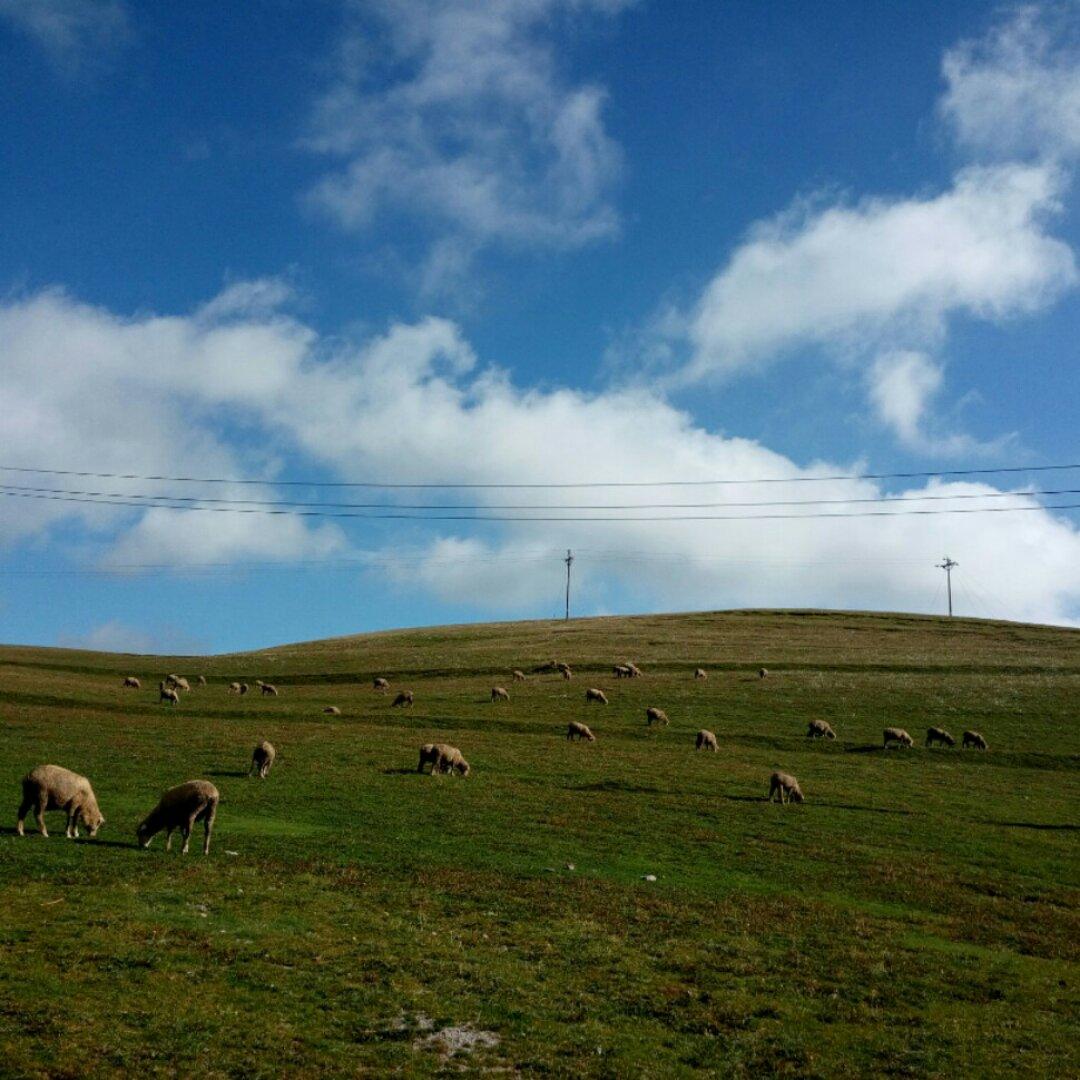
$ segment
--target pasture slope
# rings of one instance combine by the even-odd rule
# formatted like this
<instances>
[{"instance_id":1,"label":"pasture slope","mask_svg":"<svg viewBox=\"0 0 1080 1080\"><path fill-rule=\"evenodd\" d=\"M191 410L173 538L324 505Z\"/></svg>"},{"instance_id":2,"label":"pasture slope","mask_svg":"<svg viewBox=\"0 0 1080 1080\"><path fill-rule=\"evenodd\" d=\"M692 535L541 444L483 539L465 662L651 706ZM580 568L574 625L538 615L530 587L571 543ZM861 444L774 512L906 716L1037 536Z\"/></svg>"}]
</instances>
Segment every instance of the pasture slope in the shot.
<instances>
[{"instance_id":1,"label":"pasture slope","mask_svg":"<svg viewBox=\"0 0 1080 1080\"><path fill-rule=\"evenodd\" d=\"M1070 630L972 620L826 612L741 612L454 627L365 635L232 656L155 658L15 647L0 648L0 1068L4 1077L422 1075L497 1071L587 1077L767 1076L1060 1076L1080 1074L1077 1017L1080 635ZM59 815L48 838L13 835L20 776L43 761L62 764L91 777L107 822L96 841L65 841ZM160 836L146 852L133 846L135 826L164 788L196 776L212 780L223 794L210 856L165 854ZM428 740L458 745L474 767L470 778L417 776L417 747ZM929 725L984 733L989 752L922 748ZM808 800L799 807L764 803L770 772L777 766L798 776ZM168 671L210 680L173 707L157 704L156 682ZM264 737L276 744L279 758L266 782L244 778L253 745ZM413 709L395 709L369 686L375 673L417 693ZM509 674L554 659L571 663L575 679L535 675L515 685ZM279 698L227 695L231 679L273 681ZM883 752L880 731L892 723L912 732L914 750ZM563 737L569 719L589 722L598 742L568 744ZM832 724L836 742L805 740L810 717ZM698 728L717 733L720 753L694 753ZM612 663L633 659L646 676L614 681ZM612 704L585 708L585 687L604 687ZM646 729L646 706L664 708L671 726ZM493 684L509 687L510 703L489 701ZM142 678L141 692L120 688L126 674Z\"/></svg>"}]
</instances>

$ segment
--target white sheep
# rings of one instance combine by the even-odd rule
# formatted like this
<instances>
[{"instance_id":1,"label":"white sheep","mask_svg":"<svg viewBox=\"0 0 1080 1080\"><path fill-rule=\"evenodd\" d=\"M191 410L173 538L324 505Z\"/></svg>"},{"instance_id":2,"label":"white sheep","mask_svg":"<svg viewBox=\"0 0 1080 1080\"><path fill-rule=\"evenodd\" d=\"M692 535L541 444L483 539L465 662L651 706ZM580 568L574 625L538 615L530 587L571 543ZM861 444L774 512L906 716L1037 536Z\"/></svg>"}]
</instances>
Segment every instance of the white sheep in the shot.
<instances>
[{"instance_id":1,"label":"white sheep","mask_svg":"<svg viewBox=\"0 0 1080 1080\"><path fill-rule=\"evenodd\" d=\"M462 776L467 776L470 771L470 766L458 749L448 744L435 743L421 745L417 771L422 773L426 764L430 766L430 774L459 772Z\"/></svg>"},{"instance_id":2,"label":"white sheep","mask_svg":"<svg viewBox=\"0 0 1080 1080\"><path fill-rule=\"evenodd\" d=\"M955 739L944 729L937 727L932 727L927 730L925 746L929 747L935 744L941 744L950 747L955 747Z\"/></svg>"},{"instance_id":3,"label":"white sheep","mask_svg":"<svg viewBox=\"0 0 1080 1080\"><path fill-rule=\"evenodd\" d=\"M699 751L705 749L710 750L714 752L718 751L717 739L714 733L707 730L703 729L697 732L695 747Z\"/></svg>"},{"instance_id":4,"label":"white sheep","mask_svg":"<svg viewBox=\"0 0 1080 1080\"><path fill-rule=\"evenodd\" d=\"M771 774L768 801L773 801L774 797L783 804L790 800L801 804L804 800L804 796L796 778L789 774L779 771L775 771Z\"/></svg>"},{"instance_id":5,"label":"white sheep","mask_svg":"<svg viewBox=\"0 0 1080 1080\"><path fill-rule=\"evenodd\" d=\"M763 667L758 669L758 675L759 679L764 679L768 677L769 673L767 669Z\"/></svg>"},{"instance_id":6,"label":"white sheep","mask_svg":"<svg viewBox=\"0 0 1080 1080\"><path fill-rule=\"evenodd\" d=\"M616 678L628 678L632 677L630 669L626 664L616 664L613 668L613 673Z\"/></svg>"},{"instance_id":7,"label":"white sheep","mask_svg":"<svg viewBox=\"0 0 1080 1080\"><path fill-rule=\"evenodd\" d=\"M586 704L594 702L605 705L609 703L605 694L601 689L595 688L588 688L585 693Z\"/></svg>"},{"instance_id":8,"label":"white sheep","mask_svg":"<svg viewBox=\"0 0 1080 1080\"><path fill-rule=\"evenodd\" d=\"M572 671L569 665L564 663L558 663L556 666L558 671L562 674L564 680L572 680Z\"/></svg>"},{"instance_id":9,"label":"white sheep","mask_svg":"<svg viewBox=\"0 0 1080 1080\"><path fill-rule=\"evenodd\" d=\"M48 835L43 813L52 810L64 810L67 814L66 837L78 838L80 822L92 838L105 822L88 779L63 767L47 764L36 767L21 780L22 798L17 817L16 833L24 836L24 819L32 808L42 837Z\"/></svg>"},{"instance_id":10,"label":"white sheep","mask_svg":"<svg viewBox=\"0 0 1080 1080\"><path fill-rule=\"evenodd\" d=\"M205 676L200 674L197 679L198 685L203 686L207 685L207 680Z\"/></svg>"},{"instance_id":11,"label":"white sheep","mask_svg":"<svg viewBox=\"0 0 1080 1080\"><path fill-rule=\"evenodd\" d=\"M159 685L159 704L167 702L173 705L179 704L180 698L179 694L177 690L168 686L163 680Z\"/></svg>"},{"instance_id":12,"label":"white sheep","mask_svg":"<svg viewBox=\"0 0 1080 1080\"><path fill-rule=\"evenodd\" d=\"M968 730L963 733L962 738L962 748L972 747L984 751L988 749L988 745L984 737L976 731Z\"/></svg>"},{"instance_id":13,"label":"white sheep","mask_svg":"<svg viewBox=\"0 0 1080 1080\"><path fill-rule=\"evenodd\" d=\"M275 685L263 682L258 682L262 696L278 696L278 691Z\"/></svg>"},{"instance_id":14,"label":"white sheep","mask_svg":"<svg viewBox=\"0 0 1080 1080\"><path fill-rule=\"evenodd\" d=\"M341 710L339 707L331 705L324 708L322 712L327 715L337 716L341 716Z\"/></svg>"},{"instance_id":15,"label":"white sheep","mask_svg":"<svg viewBox=\"0 0 1080 1080\"><path fill-rule=\"evenodd\" d=\"M205 830L203 850L204 855L208 854L212 830L220 797L217 788L206 780L192 780L170 789L163 793L157 805L136 829L139 846L146 849L154 835L163 830L167 830L166 851L170 850L172 834L175 829L180 829L184 840L181 854L188 854L191 831L197 821L203 820Z\"/></svg>"},{"instance_id":16,"label":"white sheep","mask_svg":"<svg viewBox=\"0 0 1080 1080\"><path fill-rule=\"evenodd\" d=\"M411 707L414 703L414 693L410 690L405 690L398 693L390 707Z\"/></svg>"},{"instance_id":17,"label":"white sheep","mask_svg":"<svg viewBox=\"0 0 1080 1080\"><path fill-rule=\"evenodd\" d=\"M173 674L169 674L164 680L166 685L171 688L177 690L181 690L185 692L190 692L191 688L187 678Z\"/></svg>"},{"instance_id":18,"label":"white sheep","mask_svg":"<svg viewBox=\"0 0 1080 1080\"><path fill-rule=\"evenodd\" d=\"M595 737L588 726L582 723L575 721L571 721L568 725L566 739L572 742L575 738L579 740L584 739L591 742L595 741Z\"/></svg>"},{"instance_id":19,"label":"white sheep","mask_svg":"<svg viewBox=\"0 0 1080 1080\"><path fill-rule=\"evenodd\" d=\"M373 677L373 688L375 691L384 693L388 691L390 686L388 680L382 677Z\"/></svg>"},{"instance_id":20,"label":"white sheep","mask_svg":"<svg viewBox=\"0 0 1080 1080\"><path fill-rule=\"evenodd\" d=\"M141 685L140 681L137 677L130 676L125 677L122 684L123 688L129 688L140 689Z\"/></svg>"},{"instance_id":21,"label":"white sheep","mask_svg":"<svg viewBox=\"0 0 1080 1080\"><path fill-rule=\"evenodd\" d=\"M241 694L241 683L234 681L229 684L227 691L229 693Z\"/></svg>"},{"instance_id":22,"label":"white sheep","mask_svg":"<svg viewBox=\"0 0 1080 1080\"><path fill-rule=\"evenodd\" d=\"M655 723L664 726L668 725L670 721L666 714L663 710L656 707L647 707L646 712L647 727Z\"/></svg>"},{"instance_id":23,"label":"white sheep","mask_svg":"<svg viewBox=\"0 0 1080 1080\"><path fill-rule=\"evenodd\" d=\"M809 721L808 728L806 735L807 738L819 738L836 739L835 733L828 722L820 719L813 719Z\"/></svg>"},{"instance_id":24,"label":"white sheep","mask_svg":"<svg viewBox=\"0 0 1080 1080\"><path fill-rule=\"evenodd\" d=\"M708 678L708 674L704 669L699 667L695 670L694 674L694 678L700 680Z\"/></svg>"},{"instance_id":25,"label":"white sheep","mask_svg":"<svg viewBox=\"0 0 1080 1080\"><path fill-rule=\"evenodd\" d=\"M249 776L253 773L257 774L260 779L265 779L269 773L276 757L276 751L273 745L267 740L263 740L253 749L251 764L249 768Z\"/></svg>"},{"instance_id":26,"label":"white sheep","mask_svg":"<svg viewBox=\"0 0 1080 1080\"><path fill-rule=\"evenodd\" d=\"M512 677L513 681L518 682L522 682L526 681L526 677L523 671L519 669L514 669L512 673Z\"/></svg>"},{"instance_id":27,"label":"white sheep","mask_svg":"<svg viewBox=\"0 0 1080 1080\"><path fill-rule=\"evenodd\" d=\"M491 701L493 702L501 700L509 702L510 700L510 696L507 690L502 687L496 686L491 689Z\"/></svg>"},{"instance_id":28,"label":"white sheep","mask_svg":"<svg viewBox=\"0 0 1080 1080\"><path fill-rule=\"evenodd\" d=\"M911 737L905 730L895 727L884 728L883 735L883 746L887 748L894 743L900 746L907 747L913 747L913 741Z\"/></svg>"},{"instance_id":29,"label":"white sheep","mask_svg":"<svg viewBox=\"0 0 1080 1080\"><path fill-rule=\"evenodd\" d=\"M246 682L239 685L239 691L238 691L241 696L245 695L249 691L249 687Z\"/></svg>"},{"instance_id":30,"label":"white sheep","mask_svg":"<svg viewBox=\"0 0 1080 1080\"><path fill-rule=\"evenodd\" d=\"M628 677L634 678L641 677L644 673L634 663L628 661L625 665L631 675Z\"/></svg>"}]
</instances>

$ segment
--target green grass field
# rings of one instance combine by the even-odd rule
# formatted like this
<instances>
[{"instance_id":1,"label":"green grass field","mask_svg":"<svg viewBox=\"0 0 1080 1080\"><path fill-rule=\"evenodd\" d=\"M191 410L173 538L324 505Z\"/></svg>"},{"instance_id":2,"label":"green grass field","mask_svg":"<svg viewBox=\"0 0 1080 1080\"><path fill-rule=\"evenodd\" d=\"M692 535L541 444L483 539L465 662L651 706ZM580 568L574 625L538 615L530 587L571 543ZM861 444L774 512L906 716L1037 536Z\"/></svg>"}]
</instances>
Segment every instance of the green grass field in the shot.
<instances>
[{"instance_id":1,"label":"green grass field","mask_svg":"<svg viewBox=\"0 0 1080 1080\"><path fill-rule=\"evenodd\" d=\"M6 1077L428 1075L486 1071L585 1076L1077 1076L1077 1038L1080 636L1076 631L969 620L822 612L744 612L441 628L378 634L213 658L148 658L17 647L0 648L0 798L9 800L0 832L0 1074ZM50 818L50 839L13 833L22 775L48 761L89 776L107 820L96 840L65 841L62 814ZM209 778L222 792L212 849L204 859L199 826L189 856L134 846L134 828L164 788L191 778ZM418 745L431 740L458 745L473 766L468 779L416 775ZM922 748L929 725L984 733L989 752ZM209 678L176 708L157 705L156 682L168 671ZM763 801L775 767L797 775L808 801L785 807ZM266 782L244 778L253 744L272 740L279 756ZM369 688L375 673L416 692L415 708L402 711ZM278 699L228 696L229 680L275 682ZM576 677L509 678L553 658L571 663ZM884 753L881 729L907 727L917 747ZM563 737L568 719L590 723L598 742L570 745ZM806 741L806 722L816 716L833 724L836 742ZM717 733L720 753L694 753L693 736L703 726ZM630 658L646 671L641 680L614 680L610 665ZM670 727L646 729L645 706L665 708ZM584 706L585 687L604 687L611 706ZM493 684L508 686L511 703L488 701ZM141 692L120 689L126 674L142 678Z\"/></svg>"}]
</instances>

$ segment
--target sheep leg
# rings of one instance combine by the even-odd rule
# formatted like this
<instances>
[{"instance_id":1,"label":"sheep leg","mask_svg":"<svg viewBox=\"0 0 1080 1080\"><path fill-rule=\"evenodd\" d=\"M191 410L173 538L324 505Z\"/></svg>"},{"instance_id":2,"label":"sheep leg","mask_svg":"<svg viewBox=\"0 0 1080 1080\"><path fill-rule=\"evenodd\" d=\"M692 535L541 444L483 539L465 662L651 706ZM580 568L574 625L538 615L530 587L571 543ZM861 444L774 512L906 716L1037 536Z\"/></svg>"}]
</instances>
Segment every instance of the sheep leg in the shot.
<instances>
[{"instance_id":1,"label":"sheep leg","mask_svg":"<svg viewBox=\"0 0 1080 1080\"><path fill-rule=\"evenodd\" d=\"M67 814L66 830L65 834L67 838L78 838L77 817L77 811L74 807L69 807Z\"/></svg>"},{"instance_id":2,"label":"sheep leg","mask_svg":"<svg viewBox=\"0 0 1080 1080\"><path fill-rule=\"evenodd\" d=\"M175 827L171 825L167 827L166 840L166 851L171 851L171 846L172 834Z\"/></svg>"},{"instance_id":3,"label":"sheep leg","mask_svg":"<svg viewBox=\"0 0 1080 1080\"><path fill-rule=\"evenodd\" d=\"M203 854L208 856L212 831L216 813L216 803L211 805L209 811L204 820L204 827L205 831L204 836Z\"/></svg>"},{"instance_id":4,"label":"sheep leg","mask_svg":"<svg viewBox=\"0 0 1080 1080\"><path fill-rule=\"evenodd\" d=\"M192 822L190 821L181 826L182 837L184 842L180 853L186 855L189 851L190 836L192 829Z\"/></svg>"},{"instance_id":5,"label":"sheep leg","mask_svg":"<svg viewBox=\"0 0 1080 1080\"><path fill-rule=\"evenodd\" d=\"M18 811L16 828L17 834L21 836L25 835L24 828L24 821L27 814L33 807L33 799L25 794Z\"/></svg>"},{"instance_id":6,"label":"sheep leg","mask_svg":"<svg viewBox=\"0 0 1080 1080\"><path fill-rule=\"evenodd\" d=\"M44 815L44 811L47 805L47 799L40 793L34 806L35 818L38 825L40 834L44 837L48 838L48 833L45 822Z\"/></svg>"}]
</instances>

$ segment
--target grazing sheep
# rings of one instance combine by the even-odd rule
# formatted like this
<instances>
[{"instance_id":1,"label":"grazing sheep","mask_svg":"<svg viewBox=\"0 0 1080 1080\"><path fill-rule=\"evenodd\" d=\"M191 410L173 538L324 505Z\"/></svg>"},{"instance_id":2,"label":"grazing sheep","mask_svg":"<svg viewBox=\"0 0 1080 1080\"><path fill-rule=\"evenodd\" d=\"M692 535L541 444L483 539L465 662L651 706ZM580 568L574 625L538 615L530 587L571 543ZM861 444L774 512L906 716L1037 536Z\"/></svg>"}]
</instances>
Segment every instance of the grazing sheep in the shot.
<instances>
[{"instance_id":1,"label":"grazing sheep","mask_svg":"<svg viewBox=\"0 0 1080 1080\"><path fill-rule=\"evenodd\" d=\"M585 693L586 704L591 702L595 702L600 704L607 705L608 701L605 694L601 689L595 688L588 688Z\"/></svg>"},{"instance_id":2,"label":"grazing sheep","mask_svg":"<svg viewBox=\"0 0 1080 1080\"><path fill-rule=\"evenodd\" d=\"M641 677L644 673L634 663L629 661L624 665L629 671L629 677L634 678Z\"/></svg>"},{"instance_id":3,"label":"grazing sheep","mask_svg":"<svg viewBox=\"0 0 1080 1080\"><path fill-rule=\"evenodd\" d=\"M166 686L176 690L182 690L189 693L191 688L186 678L176 675L166 675L165 681Z\"/></svg>"},{"instance_id":4,"label":"grazing sheep","mask_svg":"<svg viewBox=\"0 0 1080 1080\"><path fill-rule=\"evenodd\" d=\"M704 669L699 667L695 670L694 675L694 679L708 679L708 674Z\"/></svg>"},{"instance_id":5,"label":"grazing sheep","mask_svg":"<svg viewBox=\"0 0 1080 1080\"><path fill-rule=\"evenodd\" d=\"M513 681L518 682L522 682L526 681L526 677L523 671L518 669L514 669L512 673L512 677Z\"/></svg>"},{"instance_id":6,"label":"grazing sheep","mask_svg":"<svg viewBox=\"0 0 1080 1080\"><path fill-rule=\"evenodd\" d=\"M263 739L254 749L248 775L256 773L260 779L265 779L269 773L276 757L276 750L269 741Z\"/></svg>"},{"instance_id":7,"label":"grazing sheep","mask_svg":"<svg viewBox=\"0 0 1080 1080\"><path fill-rule=\"evenodd\" d=\"M163 793L157 805L136 829L139 846L147 849L153 836L163 829L167 831L166 850L170 850L173 830L180 828L184 841L181 853L188 854L190 835L196 822L202 819L205 831L203 850L204 855L208 854L213 825L220 796L218 791L212 783L204 780L192 780L170 789Z\"/></svg>"},{"instance_id":8,"label":"grazing sheep","mask_svg":"<svg viewBox=\"0 0 1080 1080\"><path fill-rule=\"evenodd\" d=\"M627 665L622 664L618 664L613 666L613 673L616 678L628 678L632 677L630 669Z\"/></svg>"},{"instance_id":9,"label":"grazing sheep","mask_svg":"<svg viewBox=\"0 0 1080 1080\"><path fill-rule=\"evenodd\" d=\"M278 696L278 691L275 685L263 682L257 683L260 687L261 693L264 696Z\"/></svg>"},{"instance_id":10,"label":"grazing sheep","mask_svg":"<svg viewBox=\"0 0 1080 1080\"><path fill-rule=\"evenodd\" d=\"M925 746L929 747L937 743L951 747L955 747L955 739L948 732L941 728L936 727L932 727L927 730Z\"/></svg>"},{"instance_id":11,"label":"grazing sheep","mask_svg":"<svg viewBox=\"0 0 1080 1080\"><path fill-rule=\"evenodd\" d=\"M141 685L140 681L137 677L130 676L125 677L122 684L123 688L129 688L140 689Z\"/></svg>"},{"instance_id":12,"label":"grazing sheep","mask_svg":"<svg viewBox=\"0 0 1080 1080\"><path fill-rule=\"evenodd\" d=\"M664 726L669 724L669 719L664 711L655 707L647 707L646 712L647 727L655 723Z\"/></svg>"},{"instance_id":13,"label":"grazing sheep","mask_svg":"<svg viewBox=\"0 0 1080 1080\"><path fill-rule=\"evenodd\" d=\"M322 710L324 714L336 716L341 716L341 710L339 707L330 705L326 707Z\"/></svg>"},{"instance_id":14,"label":"grazing sheep","mask_svg":"<svg viewBox=\"0 0 1080 1080\"><path fill-rule=\"evenodd\" d=\"M167 674L164 679L165 683L169 686L175 688L181 677L175 674Z\"/></svg>"},{"instance_id":15,"label":"grazing sheep","mask_svg":"<svg viewBox=\"0 0 1080 1080\"><path fill-rule=\"evenodd\" d=\"M373 677L373 689L378 692L388 692L390 685L388 680L382 677Z\"/></svg>"},{"instance_id":16,"label":"grazing sheep","mask_svg":"<svg viewBox=\"0 0 1080 1080\"><path fill-rule=\"evenodd\" d=\"M92 838L105 822L88 779L65 768L49 764L36 767L21 782L23 796L18 812L16 827L17 835L24 836L24 819L32 808L42 837L48 836L43 813L52 810L64 810L67 814L66 837L77 838L80 822Z\"/></svg>"},{"instance_id":17,"label":"grazing sheep","mask_svg":"<svg viewBox=\"0 0 1080 1080\"><path fill-rule=\"evenodd\" d=\"M776 771L771 774L768 801L773 801L774 797L778 797L778 801L782 803L789 801L800 803L804 802L804 796L796 778L789 774L780 771Z\"/></svg>"},{"instance_id":18,"label":"grazing sheep","mask_svg":"<svg viewBox=\"0 0 1080 1080\"><path fill-rule=\"evenodd\" d=\"M159 704L167 702L173 705L179 704L180 698L178 691L168 686L163 680L159 685Z\"/></svg>"},{"instance_id":19,"label":"grazing sheep","mask_svg":"<svg viewBox=\"0 0 1080 1080\"><path fill-rule=\"evenodd\" d=\"M234 681L229 684L227 691L229 693L241 694L241 683Z\"/></svg>"},{"instance_id":20,"label":"grazing sheep","mask_svg":"<svg viewBox=\"0 0 1080 1080\"><path fill-rule=\"evenodd\" d=\"M425 765L430 765L430 773L433 777L437 773L452 773L456 771L463 776L468 776L471 767L457 748L449 745L436 743L421 745L417 771L422 773Z\"/></svg>"},{"instance_id":21,"label":"grazing sheep","mask_svg":"<svg viewBox=\"0 0 1080 1080\"><path fill-rule=\"evenodd\" d=\"M707 749L714 752L718 751L718 746L715 734L708 730L702 729L697 733L695 746L697 750Z\"/></svg>"},{"instance_id":22,"label":"grazing sheep","mask_svg":"<svg viewBox=\"0 0 1080 1080\"><path fill-rule=\"evenodd\" d=\"M984 737L979 732L968 730L963 733L962 738L962 748L972 747L984 751L988 749L988 745Z\"/></svg>"},{"instance_id":23,"label":"grazing sheep","mask_svg":"<svg viewBox=\"0 0 1080 1080\"><path fill-rule=\"evenodd\" d=\"M406 690L398 693L392 703L391 707L411 707L414 703L414 693L410 690Z\"/></svg>"},{"instance_id":24,"label":"grazing sheep","mask_svg":"<svg viewBox=\"0 0 1080 1080\"><path fill-rule=\"evenodd\" d=\"M758 675L759 679L763 679L767 678L769 673L767 669L761 666L758 671Z\"/></svg>"},{"instance_id":25,"label":"grazing sheep","mask_svg":"<svg viewBox=\"0 0 1080 1080\"><path fill-rule=\"evenodd\" d=\"M207 685L207 678L203 675L199 675L197 679L197 684L201 686Z\"/></svg>"},{"instance_id":26,"label":"grazing sheep","mask_svg":"<svg viewBox=\"0 0 1080 1080\"><path fill-rule=\"evenodd\" d=\"M568 664L564 663L556 663L556 668L563 676L564 680L572 680L572 670Z\"/></svg>"},{"instance_id":27,"label":"grazing sheep","mask_svg":"<svg viewBox=\"0 0 1080 1080\"><path fill-rule=\"evenodd\" d=\"M566 739L571 742L576 738L579 740L584 739L591 742L595 741L595 737L588 726L579 722L571 721L568 726Z\"/></svg>"},{"instance_id":28,"label":"grazing sheep","mask_svg":"<svg viewBox=\"0 0 1080 1080\"><path fill-rule=\"evenodd\" d=\"M238 691L241 696L245 695L249 691L249 687L247 683L241 683Z\"/></svg>"},{"instance_id":29,"label":"grazing sheep","mask_svg":"<svg viewBox=\"0 0 1080 1080\"><path fill-rule=\"evenodd\" d=\"M496 686L491 689L491 701L504 700L508 702L510 700L510 696L508 692L505 688Z\"/></svg>"},{"instance_id":30,"label":"grazing sheep","mask_svg":"<svg viewBox=\"0 0 1080 1080\"><path fill-rule=\"evenodd\" d=\"M806 738L819 738L836 739L835 733L828 722L820 719L814 719L809 722Z\"/></svg>"},{"instance_id":31,"label":"grazing sheep","mask_svg":"<svg viewBox=\"0 0 1080 1080\"><path fill-rule=\"evenodd\" d=\"M896 727L890 727L883 730L883 743L885 748L889 747L891 743L895 743L901 746L909 747L913 747L913 741L909 734L904 730Z\"/></svg>"}]
</instances>

